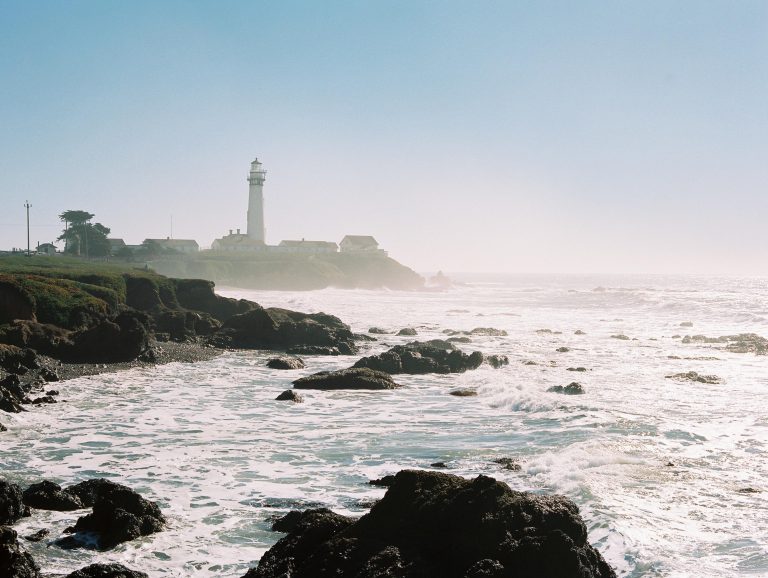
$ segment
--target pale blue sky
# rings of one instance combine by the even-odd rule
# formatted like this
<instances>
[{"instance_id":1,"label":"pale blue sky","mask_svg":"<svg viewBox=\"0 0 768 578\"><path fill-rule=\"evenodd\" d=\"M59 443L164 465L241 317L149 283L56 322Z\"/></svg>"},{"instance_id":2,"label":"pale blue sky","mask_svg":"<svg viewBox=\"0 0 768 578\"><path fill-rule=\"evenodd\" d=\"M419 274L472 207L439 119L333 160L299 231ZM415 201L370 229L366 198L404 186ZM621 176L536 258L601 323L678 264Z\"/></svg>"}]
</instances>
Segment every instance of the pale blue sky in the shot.
<instances>
[{"instance_id":1,"label":"pale blue sky","mask_svg":"<svg viewBox=\"0 0 768 578\"><path fill-rule=\"evenodd\" d=\"M0 248L24 245L23 200L33 203L33 242L51 240L58 232L56 215L66 209L88 209L127 242L168 235L172 213L175 237L194 237L204 246L231 228L245 227L248 164L257 155L269 171L265 188L268 241L297 238L339 241L344 234L373 234L393 256L421 270L540 272L699 272L768 275L768 1L756 1L394 1L364 2L0 1Z\"/></svg>"}]
</instances>

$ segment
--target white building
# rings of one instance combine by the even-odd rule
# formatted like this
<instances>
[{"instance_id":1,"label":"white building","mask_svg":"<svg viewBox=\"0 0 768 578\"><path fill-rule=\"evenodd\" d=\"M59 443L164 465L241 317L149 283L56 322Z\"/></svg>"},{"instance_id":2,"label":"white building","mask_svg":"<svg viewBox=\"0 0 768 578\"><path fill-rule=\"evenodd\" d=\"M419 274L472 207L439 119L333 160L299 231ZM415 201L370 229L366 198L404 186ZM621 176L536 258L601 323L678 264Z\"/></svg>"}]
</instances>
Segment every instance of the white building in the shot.
<instances>
[{"instance_id":1,"label":"white building","mask_svg":"<svg viewBox=\"0 0 768 578\"><path fill-rule=\"evenodd\" d=\"M249 235L241 233L239 228L235 234L231 229L228 235L213 241L211 249L214 251L264 251L267 247L263 242L252 238Z\"/></svg>"},{"instance_id":2,"label":"white building","mask_svg":"<svg viewBox=\"0 0 768 578\"><path fill-rule=\"evenodd\" d=\"M369 254L373 253L386 255L386 252L378 248L378 243L373 236L351 235L346 235L339 244L341 252L346 253L364 253Z\"/></svg>"},{"instance_id":3,"label":"white building","mask_svg":"<svg viewBox=\"0 0 768 578\"><path fill-rule=\"evenodd\" d=\"M338 251L338 246L335 242L321 241L308 241L303 239L301 240L284 240L280 242L279 246L269 248L279 252L302 253L309 253L313 254L320 253L334 253Z\"/></svg>"}]
</instances>

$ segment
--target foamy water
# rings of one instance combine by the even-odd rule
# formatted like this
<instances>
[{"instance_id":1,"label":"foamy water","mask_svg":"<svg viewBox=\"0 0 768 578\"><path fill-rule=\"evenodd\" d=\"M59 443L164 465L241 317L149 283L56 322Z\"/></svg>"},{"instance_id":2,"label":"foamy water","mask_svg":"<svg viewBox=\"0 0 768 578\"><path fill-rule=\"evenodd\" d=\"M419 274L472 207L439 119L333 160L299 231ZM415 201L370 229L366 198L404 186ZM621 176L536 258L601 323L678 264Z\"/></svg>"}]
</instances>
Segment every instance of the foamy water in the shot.
<instances>
[{"instance_id":1,"label":"foamy water","mask_svg":"<svg viewBox=\"0 0 768 578\"><path fill-rule=\"evenodd\" d=\"M269 531L271 519L291 509L322 506L360 516L385 490L367 485L368 479L444 460L452 473L468 476L491 475L517 489L566 494L580 506L591 540L622 576L727 576L768 574L768 357L730 353L702 344L682 344L675 334L722 335L752 331L768 337L768 284L765 280L641 277L603 278L550 277L487 280L439 294L331 290L303 293L221 291L272 306L336 314L360 333L375 325L393 330L415 326L421 339L440 338L444 329L500 328L508 337L475 337L461 348L509 355L510 365L497 370L486 367L460 375L396 376L403 389L382 392L306 391L303 405L273 401L295 378L320 370L348 367L357 357L308 357L305 371L279 372L263 366L270 352L240 351L198 364L178 364L68 381L58 387L67 402L1 418L10 430L0 435L2 475L24 486L44 478L66 485L94 477L110 477L157 501L169 519L168 530L102 553L26 544L46 573L66 573L94 561L118 561L156 577L240 577L282 535ZM21 535L49 527L54 538L81 513L36 512L15 526ZM667 374L690 371L722 377L720 385L665 380ZM579 381L588 392L580 397L546 393L547 387ZM523 465L520 472L507 471L492 462L497 457L513 457ZM413 338L381 336L369 353ZM477 398L455 398L447 392L458 387L478 388ZM584 374L565 370L578 365L589 369ZM746 486L764 492L740 493ZM631 340L610 338L623 333Z\"/></svg>"}]
</instances>

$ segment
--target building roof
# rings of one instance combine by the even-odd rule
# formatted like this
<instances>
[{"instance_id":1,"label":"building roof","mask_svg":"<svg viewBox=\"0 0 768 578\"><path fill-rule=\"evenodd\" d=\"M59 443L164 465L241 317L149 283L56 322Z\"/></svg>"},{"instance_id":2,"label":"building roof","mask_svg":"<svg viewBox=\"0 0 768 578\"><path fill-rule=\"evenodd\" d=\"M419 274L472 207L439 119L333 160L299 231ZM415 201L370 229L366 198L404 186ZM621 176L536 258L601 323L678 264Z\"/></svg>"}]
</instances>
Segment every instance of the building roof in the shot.
<instances>
[{"instance_id":1,"label":"building roof","mask_svg":"<svg viewBox=\"0 0 768 578\"><path fill-rule=\"evenodd\" d=\"M341 244L348 245L352 245L364 247L378 246L378 243L373 236L347 235L342 239Z\"/></svg>"},{"instance_id":2,"label":"building roof","mask_svg":"<svg viewBox=\"0 0 768 578\"><path fill-rule=\"evenodd\" d=\"M51 247L55 249L58 248L52 243L41 243L43 244L39 244L37 248L38 250L44 248L49 248Z\"/></svg>"},{"instance_id":3,"label":"building roof","mask_svg":"<svg viewBox=\"0 0 768 578\"><path fill-rule=\"evenodd\" d=\"M256 240L245 234L235 233L237 234L230 234L223 237L215 240L215 242L222 244L229 245L255 245L262 246L264 245L263 241Z\"/></svg>"},{"instance_id":4,"label":"building roof","mask_svg":"<svg viewBox=\"0 0 768 578\"><path fill-rule=\"evenodd\" d=\"M335 249L339 246L335 242L323 241L308 241L303 239L301 240L284 240L280 242L279 246L288 247L306 247L327 248L331 248Z\"/></svg>"},{"instance_id":5,"label":"building roof","mask_svg":"<svg viewBox=\"0 0 768 578\"><path fill-rule=\"evenodd\" d=\"M173 248L178 247L199 247L199 246L196 240L188 239L169 239L145 239L145 243L149 241L157 243L162 246L167 247Z\"/></svg>"}]
</instances>

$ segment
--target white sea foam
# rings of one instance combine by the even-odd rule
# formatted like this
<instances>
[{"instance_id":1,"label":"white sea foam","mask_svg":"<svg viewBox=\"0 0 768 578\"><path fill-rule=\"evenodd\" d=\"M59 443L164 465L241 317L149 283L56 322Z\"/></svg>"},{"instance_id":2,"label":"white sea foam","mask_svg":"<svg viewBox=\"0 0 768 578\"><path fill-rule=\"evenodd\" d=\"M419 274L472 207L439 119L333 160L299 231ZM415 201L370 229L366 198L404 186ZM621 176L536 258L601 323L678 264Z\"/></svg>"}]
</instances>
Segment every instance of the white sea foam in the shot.
<instances>
[{"instance_id":1,"label":"white sea foam","mask_svg":"<svg viewBox=\"0 0 768 578\"><path fill-rule=\"evenodd\" d=\"M337 314L361 333L373 325L390 329L417 327L419 339L444 338L443 329L468 330L481 325L507 330L507 337L474 336L462 349L509 355L511 364L497 370L486 367L460 375L396 376L405 388L386 392L302 392L307 401L299 406L273 400L297 376L351 365L357 357L308 357L306 370L285 373L264 367L268 352L236 352L199 364L176 364L66 382L59 387L66 402L2 418L11 430L1 435L3 475L24 485L46 478L65 484L106 475L158 501L170 521L168 530L107 552L67 551L41 544L27 544L46 572L69 572L92 561L118 561L154 576L239 577L281 536L268 530L273 517L295 508L324 506L358 516L385 490L367 485L369 479L443 460L461 476L493 475L519 490L565 493L580 506L592 540L622 576L768 575L768 486L768 428L766 395L768 358L724 352L706 344L684 344L670 335L754 332L768 336L765 314L766 282L754 280L566 277L511 280L428 294L332 290L302 293L227 291L229 295L253 299L265 305ZM46 527L57 535L81 513L37 512L17 525L20 534ZM724 384L705 384L665 379L668 374L690 371L721 376ZM581 382L587 394L571 397L545 392L550 386ZM385 334L369 347L373 352L414 339ZM492 460L512 456L523 466L520 472L504 470ZM447 392L458 387L477 388L477 398L455 398ZM748 486L766 493L740 493ZM562 333L537 333L543 327ZM582 365L587 372L565 371ZM611 339L621 332L630 340Z\"/></svg>"}]
</instances>

